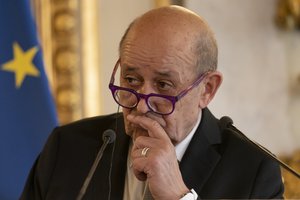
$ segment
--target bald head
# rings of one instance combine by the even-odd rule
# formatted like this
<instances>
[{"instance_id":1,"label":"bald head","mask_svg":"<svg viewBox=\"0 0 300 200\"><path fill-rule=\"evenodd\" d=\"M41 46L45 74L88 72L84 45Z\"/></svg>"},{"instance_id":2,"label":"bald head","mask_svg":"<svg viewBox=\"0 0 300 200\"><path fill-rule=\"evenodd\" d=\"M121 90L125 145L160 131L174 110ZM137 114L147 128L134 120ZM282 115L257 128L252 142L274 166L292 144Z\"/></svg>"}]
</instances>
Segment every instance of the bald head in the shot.
<instances>
[{"instance_id":1,"label":"bald head","mask_svg":"<svg viewBox=\"0 0 300 200\"><path fill-rule=\"evenodd\" d=\"M134 20L130 25L124 35L120 43L120 57L124 52L124 46L134 46L134 41L143 41L146 43L151 43L154 51L158 49L172 49L180 51L182 55L189 55L189 57L193 57L190 62L196 69L199 72L210 70L215 70L217 66L217 47L215 39L212 32L205 21L199 16L193 12L185 8L178 6L170 6L166 7L163 7L151 10ZM130 45L124 45L125 43Z\"/></svg>"}]
</instances>

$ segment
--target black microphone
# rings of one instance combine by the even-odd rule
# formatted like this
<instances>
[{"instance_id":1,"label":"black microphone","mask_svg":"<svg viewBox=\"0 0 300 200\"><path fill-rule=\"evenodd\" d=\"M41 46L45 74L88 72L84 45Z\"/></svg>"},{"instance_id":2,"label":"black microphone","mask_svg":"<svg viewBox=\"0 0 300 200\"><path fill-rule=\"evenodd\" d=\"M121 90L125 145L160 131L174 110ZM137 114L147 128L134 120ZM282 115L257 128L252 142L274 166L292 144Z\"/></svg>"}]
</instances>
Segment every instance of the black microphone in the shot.
<instances>
[{"instance_id":1,"label":"black microphone","mask_svg":"<svg viewBox=\"0 0 300 200\"><path fill-rule=\"evenodd\" d=\"M298 173L293 169L285 163L278 158L276 156L263 146L256 142L250 139L234 126L233 125L233 121L230 117L226 116L223 116L220 120L220 125L222 130L228 129L240 137L241 137L257 148L261 151L266 155L273 159L274 161L278 163L287 170L298 178L300 179L300 174Z\"/></svg>"},{"instance_id":2,"label":"black microphone","mask_svg":"<svg viewBox=\"0 0 300 200\"><path fill-rule=\"evenodd\" d=\"M103 153L109 143L113 143L115 141L116 137L116 132L111 129L107 129L109 130L105 130L102 135L103 144L98 152L98 153L92 166L84 182L76 199L77 200L81 200L85 194L86 192L87 187L88 187L91 180L98 165L100 160L101 160Z\"/></svg>"}]
</instances>

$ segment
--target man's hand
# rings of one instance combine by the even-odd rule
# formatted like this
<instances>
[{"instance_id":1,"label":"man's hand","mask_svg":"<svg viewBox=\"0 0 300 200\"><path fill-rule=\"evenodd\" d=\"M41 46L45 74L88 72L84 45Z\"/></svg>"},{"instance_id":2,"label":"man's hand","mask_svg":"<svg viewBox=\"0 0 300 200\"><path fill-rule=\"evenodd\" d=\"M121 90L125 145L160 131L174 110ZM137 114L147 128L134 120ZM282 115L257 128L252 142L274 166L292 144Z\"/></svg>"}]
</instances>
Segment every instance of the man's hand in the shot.
<instances>
[{"instance_id":1,"label":"man's hand","mask_svg":"<svg viewBox=\"0 0 300 200\"><path fill-rule=\"evenodd\" d=\"M175 149L168 135L158 122L148 117L144 116L138 116L128 115L127 119L132 123L136 124L144 129L148 132L149 137L145 136L141 136L137 137L134 143L131 154L132 163L133 171L135 175L139 180L143 181L148 180L149 188L153 197L156 199L178 199L189 190L184 183L181 174L176 156ZM148 147L149 149L143 157L142 152L145 147Z\"/></svg>"}]
</instances>

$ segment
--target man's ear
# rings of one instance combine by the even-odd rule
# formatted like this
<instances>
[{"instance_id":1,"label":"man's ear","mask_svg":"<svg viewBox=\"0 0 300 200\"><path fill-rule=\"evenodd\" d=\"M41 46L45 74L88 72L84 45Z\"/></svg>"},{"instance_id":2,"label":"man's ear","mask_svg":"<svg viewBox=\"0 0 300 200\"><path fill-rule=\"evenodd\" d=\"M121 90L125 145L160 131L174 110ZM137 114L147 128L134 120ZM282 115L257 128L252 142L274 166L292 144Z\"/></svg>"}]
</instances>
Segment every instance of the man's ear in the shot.
<instances>
[{"instance_id":1,"label":"man's ear","mask_svg":"<svg viewBox=\"0 0 300 200\"><path fill-rule=\"evenodd\" d=\"M201 97L199 103L199 107L202 109L206 107L208 105L215 95L218 89L222 82L223 78L222 74L221 73L217 71L212 71L214 72L209 73L204 80L204 84L202 89L201 92Z\"/></svg>"}]
</instances>

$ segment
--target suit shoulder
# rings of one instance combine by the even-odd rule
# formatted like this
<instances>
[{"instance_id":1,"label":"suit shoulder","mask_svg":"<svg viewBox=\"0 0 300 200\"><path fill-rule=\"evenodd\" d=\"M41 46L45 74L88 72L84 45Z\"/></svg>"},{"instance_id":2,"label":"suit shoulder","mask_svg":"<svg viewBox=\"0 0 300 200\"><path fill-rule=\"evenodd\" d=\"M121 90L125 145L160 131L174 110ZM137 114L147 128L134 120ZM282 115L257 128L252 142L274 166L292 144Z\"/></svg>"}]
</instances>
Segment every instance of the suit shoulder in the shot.
<instances>
[{"instance_id":1,"label":"suit shoulder","mask_svg":"<svg viewBox=\"0 0 300 200\"><path fill-rule=\"evenodd\" d=\"M75 121L68 124L62 125L61 128L66 128L79 126L83 126L92 124L107 123L115 122L116 119L119 120L122 118L123 118L122 113L113 113L111 114L98 116L86 118Z\"/></svg>"},{"instance_id":2,"label":"suit shoulder","mask_svg":"<svg viewBox=\"0 0 300 200\"><path fill-rule=\"evenodd\" d=\"M87 118L76 121L73 122L68 124L57 127L54 132L56 132L60 134L64 134L65 136L71 134L72 136L79 135L86 135L84 136L90 135L94 135L94 134L98 135L108 129L113 129L113 131L117 125L119 128L123 128L124 124L123 123L123 117L122 113L114 113L112 114L106 115Z\"/></svg>"},{"instance_id":3,"label":"suit shoulder","mask_svg":"<svg viewBox=\"0 0 300 200\"><path fill-rule=\"evenodd\" d=\"M234 130L230 129L227 129L222 132L222 144L221 151L223 151L226 149L231 149L234 155L239 156L246 158L249 162L255 163L259 163L263 161L264 160L269 160L273 162L270 156L269 156L262 150L256 145L246 136L240 134ZM272 154L270 151L268 153ZM244 160L246 159L241 159Z\"/></svg>"}]
</instances>

